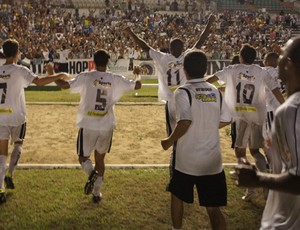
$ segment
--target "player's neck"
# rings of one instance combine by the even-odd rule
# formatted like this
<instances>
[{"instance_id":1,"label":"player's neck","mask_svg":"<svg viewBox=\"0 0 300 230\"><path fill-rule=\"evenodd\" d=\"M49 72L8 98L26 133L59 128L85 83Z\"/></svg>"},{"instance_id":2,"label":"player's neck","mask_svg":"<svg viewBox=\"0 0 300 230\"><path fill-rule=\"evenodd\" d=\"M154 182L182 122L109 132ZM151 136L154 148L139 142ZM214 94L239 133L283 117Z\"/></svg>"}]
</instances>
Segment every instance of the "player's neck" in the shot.
<instances>
[{"instance_id":1,"label":"player's neck","mask_svg":"<svg viewBox=\"0 0 300 230\"><path fill-rule=\"evenodd\" d=\"M6 63L5 61L4 65L15 64L16 62L15 58L11 57L13 58L6 58Z\"/></svg>"},{"instance_id":2,"label":"player's neck","mask_svg":"<svg viewBox=\"0 0 300 230\"><path fill-rule=\"evenodd\" d=\"M96 69L97 71L102 72L106 72L107 67L105 66L97 66Z\"/></svg>"}]
</instances>

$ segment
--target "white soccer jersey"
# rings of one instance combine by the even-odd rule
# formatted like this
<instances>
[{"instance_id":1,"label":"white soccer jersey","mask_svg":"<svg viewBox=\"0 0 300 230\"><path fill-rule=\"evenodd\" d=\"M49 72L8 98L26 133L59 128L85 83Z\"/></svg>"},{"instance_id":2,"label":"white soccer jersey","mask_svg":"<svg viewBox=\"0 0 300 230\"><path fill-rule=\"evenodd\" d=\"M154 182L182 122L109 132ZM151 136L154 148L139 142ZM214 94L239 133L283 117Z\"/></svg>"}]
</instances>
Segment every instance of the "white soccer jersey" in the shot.
<instances>
[{"instance_id":1,"label":"white soccer jersey","mask_svg":"<svg viewBox=\"0 0 300 230\"><path fill-rule=\"evenodd\" d=\"M231 65L214 74L221 80L226 82L225 95L225 100L233 114L233 118L236 119L238 118L246 121L253 122L257 124L262 125L264 121L266 112L265 91L265 86L272 90L276 88L277 84L267 71L255 64L250 65L240 64Z\"/></svg>"},{"instance_id":2,"label":"white soccer jersey","mask_svg":"<svg viewBox=\"0 0 300 230\"><path fill-rule=\"evenodd\" d=\"M276 111L274 122L272 128L272 149L273 147L272 168L273 172L277 174L288 171L290 174L300 176L300 161L299 163L300 153L300 93L298 92L290 96L285 103L280 106ZM281 229L298 230L300 225L300 195L296 195L270 190L263 214L261 225L261 229Z\"/></svg>"},{"instance_id":3,"label":"white soccer jersey","mask_svg":"<svg viewBox=\"0 0 300 230\"><path fill-rule=\"evenodd\" d=\"M0 125L5 126L18 126L24 123L26 119L26 108L25 99L24 88L28 87L37 76L31 71L26 67L14 64L0 66Z\"/></svg>"},{"instance_id":4,"label":"white soccer jersey","mask_svg":"<svg viewBox=\"0 0 300 230\"><path fill-rule=\"evenodd\" d=\"M266 101L267 111L275 111L280 105L279 101L276 98L269 88L265 88L266 97ZM280 86L280 81L278 77L278 68L276 68L268 66L269 67L264 67L276 82L277 84L277 86L280 90L281 84Z\"/></svg>"},{"instance_id":5,"label":"white soccer jersey","mask_svg":"<svg viewBox=\"0 0 300 230\"><path fill-rule=\"evenodd\" d=\"M186 133L177 141L175 157L175 169L184 173L197 176L206 175L210 175L220 173L223 169L219 138L219 121L228 122L231 120L231 115L225 103L223 103L221 94L217 88L203 79L194 79L186 82L186 84L175 91L176 110L177 120L191 120L192 122Z\"/></svg>"},{"instance_id":6,"label":"white soccer jersey","mask_svg":"<svg viewBox=\"0 0 300 230\"><path fill-rule=\"evenodd\" d=\"M188 49L184 52L177 58L172 55L173 54L165 53L152 49L150 49L149 53L154 62L156 67L157 67L158 77L158 84L159 82L158 91L158 95L161 100L169 101L173 96L173 94L169 86L177 86L182 85L186 82L186 78L185 74L183 70L183 65L184 57L187 53L191 51L193 49Z\"/></svg>"},{"instance_id":7,"label":"white soccer jersey","mask_svg":"<svg viewBox=\"0 0 300 230\"><path fill-rule=\"evenodd\" d=\"M74 93L80 93L81 98L77 118L77 126L81 128L85 128L95 130L106 130L108 131L114 128L115 123L114 108L115 103L119 100L124 93L129 91L134 90L135 85L135 81L130 81L121 76L110 73L104 72L95 71L81 73L75 78L69 81L70 87L70 91Z\"/></svg>"}]
</instances>

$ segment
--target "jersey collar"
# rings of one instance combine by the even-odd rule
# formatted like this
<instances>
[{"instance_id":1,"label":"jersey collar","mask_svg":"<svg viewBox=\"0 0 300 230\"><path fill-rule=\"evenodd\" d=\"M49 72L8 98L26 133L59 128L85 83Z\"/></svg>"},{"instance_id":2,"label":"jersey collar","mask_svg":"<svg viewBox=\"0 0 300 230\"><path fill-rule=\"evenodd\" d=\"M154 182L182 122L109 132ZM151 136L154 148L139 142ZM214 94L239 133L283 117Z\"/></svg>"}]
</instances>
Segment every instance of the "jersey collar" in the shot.
<instances>
[{"instance_id":1,"label":"jersey collar","mask_svg":"<svg viewBox=\"0 0 300 230\"><path fill-rule=\"evenodd\" d=\"M207 81L203 78L199 79L195 79L187 80L186 83L192 83L190 84L196 83L200 83L205 82Z\"/></svg>"}]
</instances>

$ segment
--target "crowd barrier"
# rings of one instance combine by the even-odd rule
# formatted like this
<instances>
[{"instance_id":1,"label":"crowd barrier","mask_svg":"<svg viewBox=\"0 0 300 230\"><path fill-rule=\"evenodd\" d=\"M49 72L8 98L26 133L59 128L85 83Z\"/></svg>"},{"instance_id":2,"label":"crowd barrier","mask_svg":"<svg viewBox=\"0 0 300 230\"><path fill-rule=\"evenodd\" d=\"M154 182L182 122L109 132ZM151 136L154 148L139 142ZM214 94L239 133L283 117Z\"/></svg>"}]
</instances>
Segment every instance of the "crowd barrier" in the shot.
<instances>
[{"instance_id":1,"label":"crowd barrier","mask_svg":"<svg viewBox=\"0 0 300 230\"><path fill-rule=\"evenodd\" d=\"M155 66L152 60L144 60L122 59L117 60L113 61L109 64L109 71L118 74L122 75L129 78L133 77L132 69L136 66L140 66L142 70L141 77L143 79L157 79L157 71ZM75 76L80 73L84 71L90 71L95 69L95 65L92 59L70 59L67 64L67 72L73 76ZM207 75L211 75L226 66L229 65L231 60L208 60ZM38 64L34 64L32 62L22 63L29 68L36 74L40 76L45 75L44 64L42 63ZM61 63L54 61L54 69L57 73L59 71ZM255 62L260 65L262 64L262 59Z\"/></svg>"}]
</instances>

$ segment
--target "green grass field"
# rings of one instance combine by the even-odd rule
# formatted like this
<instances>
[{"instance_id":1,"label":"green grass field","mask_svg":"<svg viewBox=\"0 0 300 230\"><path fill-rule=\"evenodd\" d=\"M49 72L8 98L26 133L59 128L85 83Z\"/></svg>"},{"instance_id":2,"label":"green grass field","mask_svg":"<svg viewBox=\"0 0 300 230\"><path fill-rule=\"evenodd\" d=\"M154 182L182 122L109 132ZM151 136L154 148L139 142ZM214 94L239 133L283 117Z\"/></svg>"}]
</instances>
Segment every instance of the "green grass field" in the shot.
<instances>
[{"instance_id":1,"label":"green grass field","mask_svg":"<svg viewBox=\"0 0 300 230\"><path fill-rule=\"evenodd\" d=\"M70 229L74 230L99 229L103 230L116 229L141 230L171 229L170 208L170 200L169 193L164 190L169 178L168 169L107 169L102 191L104 199L98 204L94 204L91 200L91 196L84 195L83 188L87 177L81 169L55 169L49 170L32 169L28 170L17 170L15 178L16 189L8 191L7 202L0 206L0 229L18 230L23 229L50 229L63 230ZM228 188L228 203L227 207L222 208L228 225L228 230L245 229L250 230L258 229L264 202L261 194L251 202L244 202L240 199L245 189L237 188L234 184L234 180L227 176ZM193 204L185 204L185 211L183 229L210 229L208 217L204 208L199 206L197 198Z\"/></svg>"},{"instance_id":2,"label":"green grass field","mask_svg":"<svg viewBox=\"0 0 300 230\"><path fill-rule=\"evenodd\" d=\"M36 169L23 170L19 168L15 174L16 190L8 190L7 197L7 202L0 206L0 229L6 230L33 229L56 229L60 230L70 229L74 230L99 229L103 230L118 229L138 230L142 229L151 230L171 229L170 206L170 195L164 190L169 178L168 169L106 169L105 181L101 190L103 194L103 200L98 204L93 203L90 196L86 196L82 191L87 177L81 169L54 169L50 170ZM259 228L261 216L265 202L259 189L259 195L250 203L240 200L245 190L236 186L234 180L228 176L229 169L226 170L228 189L228 205L222 209L224 213L229 229L233 230L242 229L252 230ZM205 229L210 229L208 217L204 208L199 206L197 199L194 204L185 204L185 210L183 226L184 230ZM75 94L70 94L68 90L38 91L26 90L26 96L27 102L79 102L79 96ZM120 101L141 102L157 102L157 88L144 88L139 90L137 97L134 91L125 95Z\"/></svg>"}]
</instances>

